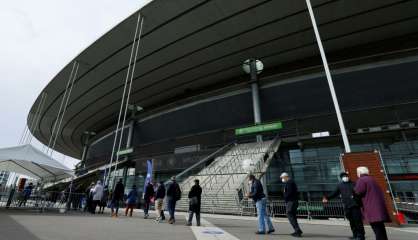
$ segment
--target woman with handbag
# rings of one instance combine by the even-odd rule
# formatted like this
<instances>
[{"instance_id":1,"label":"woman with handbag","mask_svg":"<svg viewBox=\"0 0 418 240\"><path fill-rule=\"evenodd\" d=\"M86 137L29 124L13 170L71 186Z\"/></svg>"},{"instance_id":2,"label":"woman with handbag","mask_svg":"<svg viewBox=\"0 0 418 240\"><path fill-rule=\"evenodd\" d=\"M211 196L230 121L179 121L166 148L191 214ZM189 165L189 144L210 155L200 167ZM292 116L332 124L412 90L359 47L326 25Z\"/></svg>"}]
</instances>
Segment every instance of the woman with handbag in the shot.
<instances>
[{"instance_id":1,"label":"woman with handbag","mask_svg":"<svg viewBox=\"0 0 418 240\"><path fill-rule=\"evenodd\" d=\"M193 215L196 214L196 218L197 226L200 226L200 217L201 199L202 189L199 184L199 180L197 179L193 181L195 182L195 184L191 189L188 195L189 201L189 216L187 226L192 226L192 223Z\"/></svg>"}]
</instances>

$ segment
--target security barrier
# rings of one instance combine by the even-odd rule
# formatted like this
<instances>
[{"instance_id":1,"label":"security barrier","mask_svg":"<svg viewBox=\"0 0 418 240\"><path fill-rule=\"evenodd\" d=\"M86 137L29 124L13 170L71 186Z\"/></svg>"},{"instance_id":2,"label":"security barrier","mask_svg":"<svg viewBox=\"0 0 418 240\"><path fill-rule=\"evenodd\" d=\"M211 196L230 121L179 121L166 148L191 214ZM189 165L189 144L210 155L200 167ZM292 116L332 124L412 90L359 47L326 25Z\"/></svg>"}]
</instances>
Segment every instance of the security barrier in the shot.
<instances>
[{"instance_id":1,"label":"security barrier","mask_svg":"<svg viewBox=\"0 0 418 240\"><path fill-rule=\"evenodd\" d=\"M345 218L344 213L344 207L342 201L331 201L325 204L320 201L299 201L298 213L297 214L298 216L303 217L310 219L317 218L315 219L326 218ZM267 204L267 208L269 212L272 217L282 217L286 216L286 203L282 200L270 200ZM245 199L241 201L241 215L256 215L256 209L254 204L251 200Z\"/></svg>"},{"instance_id":2,"label":"security barrier","mask_svg":"<svg viewBox=\"0 0 418 240\"><path fill-rule=\"evenodd\" d=\"M0 192L0 208L8 208L15 209L13 208L30 209L43 211L48 210L59 210L63 211L74 210L82 210L85 205L85 194L78 193L60 192L37 192L35 191L28 196L22 191L18 191L11 189L6 191Z\"/></svg>"}]
</instances>

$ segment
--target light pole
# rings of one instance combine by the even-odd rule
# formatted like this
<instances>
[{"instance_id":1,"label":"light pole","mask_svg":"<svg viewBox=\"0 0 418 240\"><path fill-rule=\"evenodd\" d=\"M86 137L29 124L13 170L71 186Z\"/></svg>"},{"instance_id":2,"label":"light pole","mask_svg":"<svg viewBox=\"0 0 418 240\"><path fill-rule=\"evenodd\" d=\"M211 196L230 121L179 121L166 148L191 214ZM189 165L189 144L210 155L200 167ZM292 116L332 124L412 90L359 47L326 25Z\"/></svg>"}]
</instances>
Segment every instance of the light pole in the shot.
<instances>
[{"instance_id":1,"label":"light pole","mask_svg":"<svg viewBox=\"0 0 418 240\"><path fill-rule=\"evenodd\" d=\"M310 0L306 0L306 2L312 23L312 24L316 38L323 64L331 94L338 121L339 126L343 141L346 153L350 153L351 151L350 145L348 139L344 123L336 94L333 83L328 64L325 52L322 43L320 36L315 18Z\"/></svg>"},{"instance_id":2,"label":"light pole","mask_svg":"<svg viewBox=\"0 0 418 240\"><path fill-rule=\"evenodd\" d=\"M258 76L262 71L264 67L263 63L259 60L255 59L248 59L243 63L242 67L245 73L250 74L251 87L252 93L253 110L254 118L254 122L256 125L261 123L261 115L260 104L259 95ZM257 142L262 142L262 138L261 134L256 136Z\"/></svg>"},{"instance_id":3,"label":"light pole","mask_svg":"<svg viewBox=\"0 0 418 240\"><path fill-rule=\"evenodd\" d=\"M83 145L83 150L81 158L81 167L84 168L85 168L85 160L88 148L88 144L90 137L91 136L95 136L96 134L95 132L87 131L86 130L83 134L85 137Z\"/></svg>"}]
</instances>

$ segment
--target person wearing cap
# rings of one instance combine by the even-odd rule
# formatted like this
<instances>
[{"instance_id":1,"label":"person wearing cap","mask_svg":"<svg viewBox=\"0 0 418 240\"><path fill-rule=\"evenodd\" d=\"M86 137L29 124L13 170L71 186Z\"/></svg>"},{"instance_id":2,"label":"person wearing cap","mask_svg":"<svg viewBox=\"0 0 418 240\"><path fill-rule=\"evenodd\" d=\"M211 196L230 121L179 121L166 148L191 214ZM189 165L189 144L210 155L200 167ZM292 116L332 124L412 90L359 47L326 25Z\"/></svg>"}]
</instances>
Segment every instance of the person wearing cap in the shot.
<instances>
[{"instance_id":1,"label":"person wearing cap","mask_svg":"<svg viewBox=\"0 0 418 240\"><path fill-rule=\"evenodd\" d=\"M199 180L195 178L194 183L195 183L190 190L188 195L189 201L189 215L188 219L187 226L192 226L192 222L193 216L195 213L196 217L197 226L200 226L200 217L201 203L201 199L202 189L199 184Z\"/></svg>"},{"instance_id":2,"label":"person wearing cap","mask_svg":"<svg viewBox=\"0 0 418 240\"><path fill-rule=\"evenodd\" d=\"M373 177L369 176L369 168L362 166L357 168L357 174L359 178L354 189L357 195L361 196L362 202L362 209L363 215L372 228L374 232L376 240L386 240L388 239L384 223L391 221L386 207L384 193L376 181Z\"/></svg>"},{"instance_id":3,"label":"person wearing cap","mask_svg":"<svg viewBox=\"0 0 418 240\"><path fill-rule=\"evenodd\" d=\"M303 232L301 230L297 220L298 198L298 189L296 184L289 176L286 172L285 172L280 175L281 180L285 185L283 189L284 198L286 206L286 214L288 218L289 222L292 226L295 232L291 234L291 235L295 237L301 237Z\"/></svg>"},{"instance_id":4,"label":"person wearing cap","mask_svg":"<svg viewBox=\"0 0 418 240\"><path fill-rule=\"evenodd\" d=\"M264 190L261 181L255 178L255 176L251 174L249 177L250 192L247 195L247 197L252 199L256 205L258 221L258 230L255 234L269 234L274 232L275 230L272 224L271 220L267 211L266 202L266 195L264 194ZM265 223L267 223L268 230L266 233L266 228Z\"/></svg>"},{"instance_id":5,"label":"person wearing cap","mask_svg":"<svg viewBox=\"0 0 418 240\"><path fill-rule=\"evenodd\" d=\"M342 201L344 206L344 209L346 217L349 221L350 225L353 235L350 239L355 240L365 240L365 232L362 220L362 217L359 200L359 196L354 193L355 182L351 181L347 173L343 172L340 175L341 182L337 186L334 192L327 196L325 195L323 198L323 202L326 203L331 199L341 196Z\"/></svg>"},{"instance_id":6,"label":"person wearing cap","mask_svg":"<svg viewBox=\"0 0 418 240\"><path fill-rule=\"evenodd\" d=\"M168 183L166 196L167 200L167 206L169 213L170 217L168 221L168 223L173 224L175 223L175 211L176 203L181 197L181 192L180 187L176 181L176 179L174 176L170 179L172 180Z\"/></svg>"}]
</instances>

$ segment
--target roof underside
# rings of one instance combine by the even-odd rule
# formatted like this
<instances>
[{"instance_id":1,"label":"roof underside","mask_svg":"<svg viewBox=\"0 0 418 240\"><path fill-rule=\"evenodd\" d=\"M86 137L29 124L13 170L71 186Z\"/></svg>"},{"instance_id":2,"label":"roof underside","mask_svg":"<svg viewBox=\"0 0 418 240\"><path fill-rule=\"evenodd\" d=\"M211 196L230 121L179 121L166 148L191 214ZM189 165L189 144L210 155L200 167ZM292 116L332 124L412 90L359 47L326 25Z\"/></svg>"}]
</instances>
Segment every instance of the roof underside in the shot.
<instances>
[{"instance_id":1,"label":"roof underside","mask_svg":"<svg viewBox=\"0 0 418 240\"><path fill-rule=\"evenodd\" d=\"M231 85L238 85L248 80L241 68L241 63L246 59L254 57L262 60L266 68L263 74L287 72L320 64L319 54L304 0L225 0L155 0L140 10L144 17L144 25L135 72L131 98L131 102L140 105L145 109L143 114L166 108L171 104L188 99L209 89L219 89ZM74 157L80 157L83 131L101 132L116 124L136 23L137 15L133 14L89 47L74 59L80 62L79 70L62 124L56 146L56 150ZM322 39L331 62L335 62L403 49L415 49L418 29L418 1L382 0L359 1L327 0L312 0ZM69 63L43 90L48 94L40 116L39 124L30 130L41 142L48 144L52 130L71 70L73 63ZM40 101L40 95L31 109L28 119L29 127Z\"/></svg>"}]
</instances>

